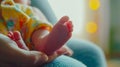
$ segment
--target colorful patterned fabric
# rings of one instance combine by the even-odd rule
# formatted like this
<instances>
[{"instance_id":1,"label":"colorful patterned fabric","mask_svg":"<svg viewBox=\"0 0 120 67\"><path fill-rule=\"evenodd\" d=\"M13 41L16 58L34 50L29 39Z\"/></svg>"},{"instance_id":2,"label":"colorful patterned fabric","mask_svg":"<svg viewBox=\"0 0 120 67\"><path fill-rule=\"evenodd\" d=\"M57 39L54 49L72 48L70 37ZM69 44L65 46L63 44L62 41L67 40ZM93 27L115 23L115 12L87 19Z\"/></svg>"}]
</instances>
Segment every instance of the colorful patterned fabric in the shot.
<instances>
[{"instance_id":1,"label":"colorful patterned fabric","mask_svg":"<svg viewBox=\"0 0 120 67\"><path fill-rule=\"evenodd\" d=\"M24 40L28 47L32 48L31 42L30 39L31 41L31 36L34 31L40 29L46 29L50 31L52 28L51 24L44 22L40 21L34 14L31 6L18 4L16 3L12 0L6 0L2 1L0 8L2 11L2 16L4 20L0 20L0 33L6 34L7 36L8 31L20 31Z\"/></svg>"}]
</instances>

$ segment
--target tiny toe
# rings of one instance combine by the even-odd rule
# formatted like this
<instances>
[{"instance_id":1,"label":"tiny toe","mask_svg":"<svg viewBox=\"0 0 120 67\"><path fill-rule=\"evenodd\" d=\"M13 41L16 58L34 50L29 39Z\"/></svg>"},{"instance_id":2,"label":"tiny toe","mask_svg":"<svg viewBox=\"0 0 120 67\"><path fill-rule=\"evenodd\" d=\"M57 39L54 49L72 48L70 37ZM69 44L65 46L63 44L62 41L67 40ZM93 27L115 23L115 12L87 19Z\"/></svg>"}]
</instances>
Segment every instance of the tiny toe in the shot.
<instances>
[{"instance_id":1,"label":"tiny toe","mask_svg":"<svg viewBox=\"0 0 120 67\"><path fill-rule=\"evenodd\" d=\"M71 32L73 31L73 26L72 21L69 21L64 24L67 26L67 27L70 33Z\"/></svg>"},{"instance_id":2,"label":"tiny toe","mask_svg":"<svg viewBox=\"0 0 120 67\"><path fill-rule=\"evenodd\" d=\"M14 40L13 32L9 31L7 36L11 39Z\"/></svg>"},{"instance_id":3,"label":"tiny toe","mask_svg":"<svg viewBox=\"0 0 120 67\"><path fill-rule=\"evenodd\" d=\"M64 16L57 22L59 23L63 23L63 24L69 20L69 17L68 16Z\"/></svg>"},{"instance_id":4,"label":"tiny toe","mask_svg":"<svg viewBox=\"0 0 120 67\"><path fill-rule=\"evenodd\" d=\"M14 31L16 32L13 32L15 40L20 40L21 38L21 36L19 32L18 31Z\"/></svg>"}]
</instances>

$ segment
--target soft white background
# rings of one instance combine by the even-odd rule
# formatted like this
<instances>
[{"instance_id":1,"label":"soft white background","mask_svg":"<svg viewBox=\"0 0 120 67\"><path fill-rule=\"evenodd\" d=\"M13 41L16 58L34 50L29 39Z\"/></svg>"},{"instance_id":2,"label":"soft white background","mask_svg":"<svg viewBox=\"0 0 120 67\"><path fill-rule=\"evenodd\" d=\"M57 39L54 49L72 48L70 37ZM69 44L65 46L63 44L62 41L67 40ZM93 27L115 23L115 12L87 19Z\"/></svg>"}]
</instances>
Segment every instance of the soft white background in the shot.
<instances>
[{"instance_id":1,"label":"soft white background","mask_svg":"<svg viewBox=\"0 0 120 67\"><path fill-rule=\"evenodd\" d=\"M50 4L52 8L55 13L56 16L59 20L62 16L66 15L70 17L70 18L73 22L74 27L73 36L77 34L81 34L79 33L82 32L83 25L84 21L85 17L84 19L85 15L84 16L85 12L85 2L84 1L86 0L49 0Z\"/></svg>"}]
</instances>

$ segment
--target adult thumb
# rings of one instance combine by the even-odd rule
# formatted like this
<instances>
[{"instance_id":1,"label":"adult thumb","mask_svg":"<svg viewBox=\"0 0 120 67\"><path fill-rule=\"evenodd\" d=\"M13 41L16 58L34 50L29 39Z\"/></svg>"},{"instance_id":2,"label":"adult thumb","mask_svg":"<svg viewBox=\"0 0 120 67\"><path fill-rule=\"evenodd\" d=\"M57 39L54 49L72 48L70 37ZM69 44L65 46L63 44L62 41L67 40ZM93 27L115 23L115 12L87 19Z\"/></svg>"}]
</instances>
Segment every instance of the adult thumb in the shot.
<instances>
[{"instance_id":1,"label":"adult thumb","mask_svg":"<svg viewBox=\"0 0 120 67\"><path fill-rule=\"evenodd\" d=\"M22 53L24 54L24 57L23 58L21 58L22 61L21 61L21 64L20 65L24 67L34 67L34 66L39 66L48 61L48 56L45 54L41 52L38 51L26 51L26 50L24 50L22 48L23 52ZM23 59L23 60L22 59Z\"/></svg>"},{"instance_id":2,"label":"adult thumb","mask_svg":"<svg viewBox=\"0 0 120 67\"><path fill-rule=\"evenodd\" d=\"M40 64L44 63L48 61L48 56L45 54L41 52L37 51L29 51L28 58L32 59L34 64Z\"/></svg>"}]
</instances>

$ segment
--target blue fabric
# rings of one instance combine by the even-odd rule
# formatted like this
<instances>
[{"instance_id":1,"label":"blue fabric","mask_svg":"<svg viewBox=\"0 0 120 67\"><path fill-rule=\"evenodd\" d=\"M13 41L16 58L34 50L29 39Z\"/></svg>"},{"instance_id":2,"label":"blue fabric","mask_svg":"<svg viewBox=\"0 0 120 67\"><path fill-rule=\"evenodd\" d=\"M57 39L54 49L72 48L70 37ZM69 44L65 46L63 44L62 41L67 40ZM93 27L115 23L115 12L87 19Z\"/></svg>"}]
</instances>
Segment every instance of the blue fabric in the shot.
<instances>
[{"instance_id":1,"label":"blue fabric","mask_svg":"<svg viewBox=\"0 0 120 67\"><path fill-rule=\"evenodd\" d=\"M86 67L84 64L74 59L67 56L62 55L62 56L59 57L50 63L47 64L42 67Z\"/></svg>"},{"instance_id":2,"label":"blue fabric","mask_svg":"<svg viewBox=\"0 0 120 67\"><path fill-rule=\"evenodd\" d=\"M72 57L82 62L88 67L107 67L107 65L105 57L103 52L97 45L92 43L85 40L73 39L71 39L67 44L74 52L73 56Z\"/></svg>"}]
</instances>

